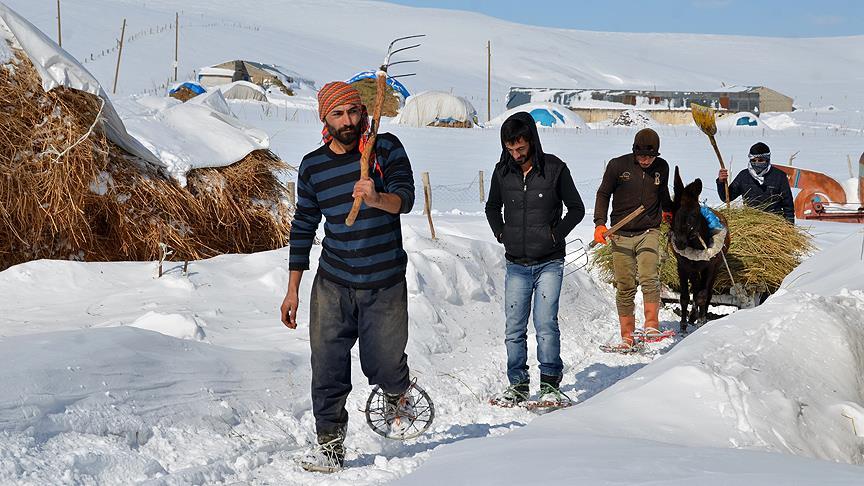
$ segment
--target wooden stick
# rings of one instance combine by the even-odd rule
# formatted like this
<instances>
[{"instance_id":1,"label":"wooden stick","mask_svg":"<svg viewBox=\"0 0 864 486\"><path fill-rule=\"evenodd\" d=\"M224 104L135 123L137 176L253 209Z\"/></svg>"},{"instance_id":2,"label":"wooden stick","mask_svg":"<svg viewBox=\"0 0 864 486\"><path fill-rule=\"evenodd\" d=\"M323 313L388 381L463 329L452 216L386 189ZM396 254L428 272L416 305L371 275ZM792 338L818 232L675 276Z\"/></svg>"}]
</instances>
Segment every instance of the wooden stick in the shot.
<instances>
[{"instance_id":1,"label":"wooden stick","mask_svg":"<svg viewBox=\"0 0 864 486\"><path fill-rule=\"evenodd\" d=\"M479 186L480 198L480 202L484 202L485 200L485 190L484 171L480 169L479 174Z\"/></svg>"},{"instance_id":2,"label":"wooden stick","mask_svg":"<svg viewBox=\"0 0 864 486\"><path fill-rule=\"evenodd\" d=\"M116 91L119 73L120 60L121 60L123 45L125 34L126 20L124 17L121 32L120 43L115 71L114 83L112 93L116 95Z\"/></svg>"},{"instance_id":3,"label":"wooden stick","mask_svg":"<svg viewBox=\"0 0 864 486\"><path fill-rule=\"evenodd\" d=\"M620 221L614 225L609 229L603 233L603 238L605 239L613 235L625 225L640 215L645 211L645 207L641 204L638 208L626 216ZM598 244L596 241L592 241L589 245L589 248L592 248Z\"/></svg>"},{"instance_id":4,"label":"wooden stick","mask_svg":"<svg viewBox=\"0 0 864 486\"><path fill-rule=\"evenodd\" d=\"M428 172L422 172L422 181L424 189L425 209L430 229L431 237L434 241L436 237L431 212L431 194L432 196L429 174Z\"/></svg>"},{"instance_id":5,"label":"wooden stick","mask_svg":"<svg viewBox=\"0 0 864 486\"><path fill-rule=\"evenodd\" d=\"M721 169L725 169L725 165L721 154L717 145L715 137L712 135L708 135L711 144L719 161ZM725 195L725 199L727 207L727 210L730 209L731 205L729 189L729 180L728 176L724 181Z\"/></svg>"},{"instance_id":6,"label":"wooden stick","mask_svg":"<svg viewBox=\"0 0 864 486\"><path fill-rule=\"evenodd\" d=\"M368 179L369 175L369 163L374 147L377 135L378 123L379 123L386 89L386 73L380 69L376 74L376 95L370 128L370 132L360 160L361 180ZM349 227L353 225L359 213L362 202L362 197L355 197L353 205L346 219L345 224Z\"/></svg>"}]
</instances>

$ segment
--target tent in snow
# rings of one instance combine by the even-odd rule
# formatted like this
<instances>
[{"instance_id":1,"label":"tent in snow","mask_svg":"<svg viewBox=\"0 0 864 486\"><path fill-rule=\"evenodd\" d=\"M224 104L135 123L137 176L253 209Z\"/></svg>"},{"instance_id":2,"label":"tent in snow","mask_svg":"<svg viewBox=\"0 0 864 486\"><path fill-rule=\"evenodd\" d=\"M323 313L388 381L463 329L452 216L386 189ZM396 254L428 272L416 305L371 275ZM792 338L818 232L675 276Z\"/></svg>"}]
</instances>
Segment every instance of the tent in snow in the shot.
<instances>
[{"instance_id":1,"label":"tent in snow","mask_svg":"<svg viewBox=\"0 0 864 486\"><path fill-rule=\"evenodd\" d=\"M222 93L225 99L261 101L266 102L268 101L265 90L257 85L247 81L236 81L228 85L223 85L218 88Z\"/></svg>"},{"instance_id":2,"label":"tent in snow","mask_svg":"<svg viewBox=\"0 0 864 486\"><path fill-rule=\"evenodd\" d=\"M588 126L580 117L565 106L553 103L544 103L532 103L524 104L507 111L490 121L487 125L492 126L496 126L501 124L511 115L518 112L526 112L530 114L540 128L569 128L587 130Z\"/></svg>"},{"instance_id":3,"label":"tent in snow","mask_svg":"<svg viewBox=\"0 0 864 486\"><path fill-rule=\"evenodd\" d=\"M477 123L477 114L475 108L466 99L448 93L436 91L427 91L409 97L397 116L393 119L392 123L417 127L430 126L461 128L471 128Z\"/></svg>"},{"instance_id":4,"label":"tent in snow","mask_svg":"<svg viewBox=\"0 0 864 486\"><path fill-rule=\"evenodd\" d=\"M279 66L244 60L233 60L200 69L197 77L198 83L206 87L218 86L238 81L246 81L267 89L274 87L292 97L296 91L302 87L314 88L314 81L304 79L297 74L283 67Z\"/></svg>"},{"instance_id":5,"label":"tent in snow","mask_svg":"<svg viewBox=\"0 0 864 486\"><path fill-rule=\"evenodd\" d=\"M766 128L767 126L754 114L747 112L739 112L737 113L733 113L725 114L718 118L717 123L718 128L733 128L737 129L758 128Z\"/></svg>"}]
</instances>

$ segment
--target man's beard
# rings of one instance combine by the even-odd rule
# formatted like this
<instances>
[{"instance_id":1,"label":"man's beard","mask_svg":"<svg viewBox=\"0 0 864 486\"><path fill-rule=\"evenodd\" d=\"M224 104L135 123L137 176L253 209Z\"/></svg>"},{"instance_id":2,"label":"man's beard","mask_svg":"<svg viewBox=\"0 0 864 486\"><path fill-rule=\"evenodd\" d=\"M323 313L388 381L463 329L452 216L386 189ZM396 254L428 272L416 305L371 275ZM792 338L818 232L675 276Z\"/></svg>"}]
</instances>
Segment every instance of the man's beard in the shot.
<instances>
[{"instance_id":1,"label":"man's beard","mask_svg":"<svg viewBox=\"0 0 864 486\"><path fill-rule=\"evenodd\" d=\"M348 126L338 130L327 123L327 131L333 138L343 145L352 145L360 138L360 123L356 125Z\"/></svg>"}]
</instances>

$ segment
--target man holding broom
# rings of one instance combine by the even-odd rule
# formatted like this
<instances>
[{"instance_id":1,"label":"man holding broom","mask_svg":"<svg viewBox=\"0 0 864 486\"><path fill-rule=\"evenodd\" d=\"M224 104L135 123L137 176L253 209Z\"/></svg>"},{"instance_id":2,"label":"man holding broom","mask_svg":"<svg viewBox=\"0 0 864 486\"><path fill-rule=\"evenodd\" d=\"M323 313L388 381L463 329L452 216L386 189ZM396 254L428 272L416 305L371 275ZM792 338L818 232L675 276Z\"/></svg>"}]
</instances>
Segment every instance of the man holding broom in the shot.
<instances>
[{"instance_id":1,"label":"man holding broom","mask_svg":"<svg viewBox=\"0 0 864 486\"><path fill-rule=\"evenodd\" d=\"M309 256L318 225L323 215L325 235L310 298L310 333L312 381L312 407L315 418L318 444L300 464L309 471L334 472L343 466L345 451L343 444L348 420L345 404L351 388L351 349L359 339L361 368L371 384L380 386L385 393L389 412L397 416L413 416L406 348L408 333L406 273L407 256L402 246L400 214L409 212L414 202L414 184L410 162L398 138L390 134L380 134L376 140L368 178L360 179L361 152L367 142L368 115L358 90L339 81L326 84L318 93L319 115L323 123L323 146L305 156L300 165L297 186L297 206L290 234L289 286L281 308L281 321L290 329L296 329L301 276L310 268ZM352 227L345 224L355 196L365 203Z\"/></svg>"},{"instance_id":2,"label":"man holding broom","mask_svg":"<svg viewBox=\"0 0 864 486\"><path fill-rule=\"evenodd\" d=\"M608 351L626 353L634 350L635 312L635 296L638 282L642 289L645 321L644 330L647 341L658 340L664 337L659 328L660 285L659 270L659 255L660 225L663 218L671 218L672 202L668 188L669 164L659 156L660 139L658 134L650 128L645 128L636 133L631 153L615 158L608 163L600 186L596 195L594 219L595 227L595 243L606 244L606 223L610 200L612 198L611 224L615 224L644 207L644 210L609 237L612 247L613 271L616 290L616 304L619 318L621 343L603 348Z\"/></svg>"}]
</instances>

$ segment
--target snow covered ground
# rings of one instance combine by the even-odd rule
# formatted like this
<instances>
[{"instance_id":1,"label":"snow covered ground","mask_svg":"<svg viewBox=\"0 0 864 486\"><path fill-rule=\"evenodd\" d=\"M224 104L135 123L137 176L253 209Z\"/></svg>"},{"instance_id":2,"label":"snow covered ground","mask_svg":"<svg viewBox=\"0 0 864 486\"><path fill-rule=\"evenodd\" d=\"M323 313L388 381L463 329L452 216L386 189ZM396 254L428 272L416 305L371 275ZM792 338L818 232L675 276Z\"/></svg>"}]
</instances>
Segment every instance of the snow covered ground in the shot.
<instances>
[{"instance_id":1,"label":"snow covered ground","mask_svg":"<svg viewBox=\"0 0 864 486\"><path fill-rule=\"evenodd\" d=\"M192 262L185 276L179 263L157 280L155 262L94 263L35 261L0 272L0 391L0 484L375 484L396 480L418 484L491 484L556 481L578 484L730 484L860 484L864 428L861 369L864 364L864 269L861 226L807 223L821 251L787 278L780 292L760 308L733 314L684 339L652 347L652 354L626 357L599 353L597 347L617 335L612 289L584 270L567 275L560 303L565 391L581 404L547 416L491 407L486 399L505 385L503 333L503 252L485 225L476 177L484 169L486 182L501 152L497 129L414 128L384 123L403 140L416 173L431 172L437 240L431 240L420 205L403 220L408 266L410 326L409 363L415 376L436 402L437 419L430 433L404 444L383 439L368 430L361 412L370 389L356 366L349 406L348 469L332 476L303 473L294 461L314 439L309 392L308 299L311 271L301 285L301 328L292 332L280 324L277 311L286 287L288 249ZM173 11L181 8L181 81L192 77L192 69L238 57L286 66L321 85L376 65L391 36L427 32L412 91L449 90L485 107L485 40L493 42L493 116L503 112L505 90L512 85L600 87L714 88L720 79L728 84L763 84L794 96L801 110L788 114L762 114L764 126L721 128L717 140L732 171L743 169L748 146L761 139L770 145L776 161L817 169L842 181L864 145L859 38L776 39L718 36L592 33L522 26L471 14L344 0L334 2L187 0L180 6L166 0L63 0L64 44L106 86L111 86L116 51L111 51L123 16L130 21L118 95L112 98L129 129L180 159L202 153L179 133L194 133L198 122L178 121L179 130L159 131L170 105L163 90L173 57ZM569 238L589 241L594 194L606 160L629 151L635 128L542 129L543 148L567 161L590 213ZM231 114L268 137L271 149L295 166L321 139L313 92L291 97L270 94L270 102L228 101ZM694 127L659 127L663 157L681 168L685 179L704 178L708 203L720 202L712 187L718 166L706 138ZM53 4L15 0L5 2L53 37L55 26ZM664 309L663 325L673 326L677 316ZM358 17L369 32L355 36ZM217 155L234 159L223 146Z\"/></svg>"}]
</instances>

